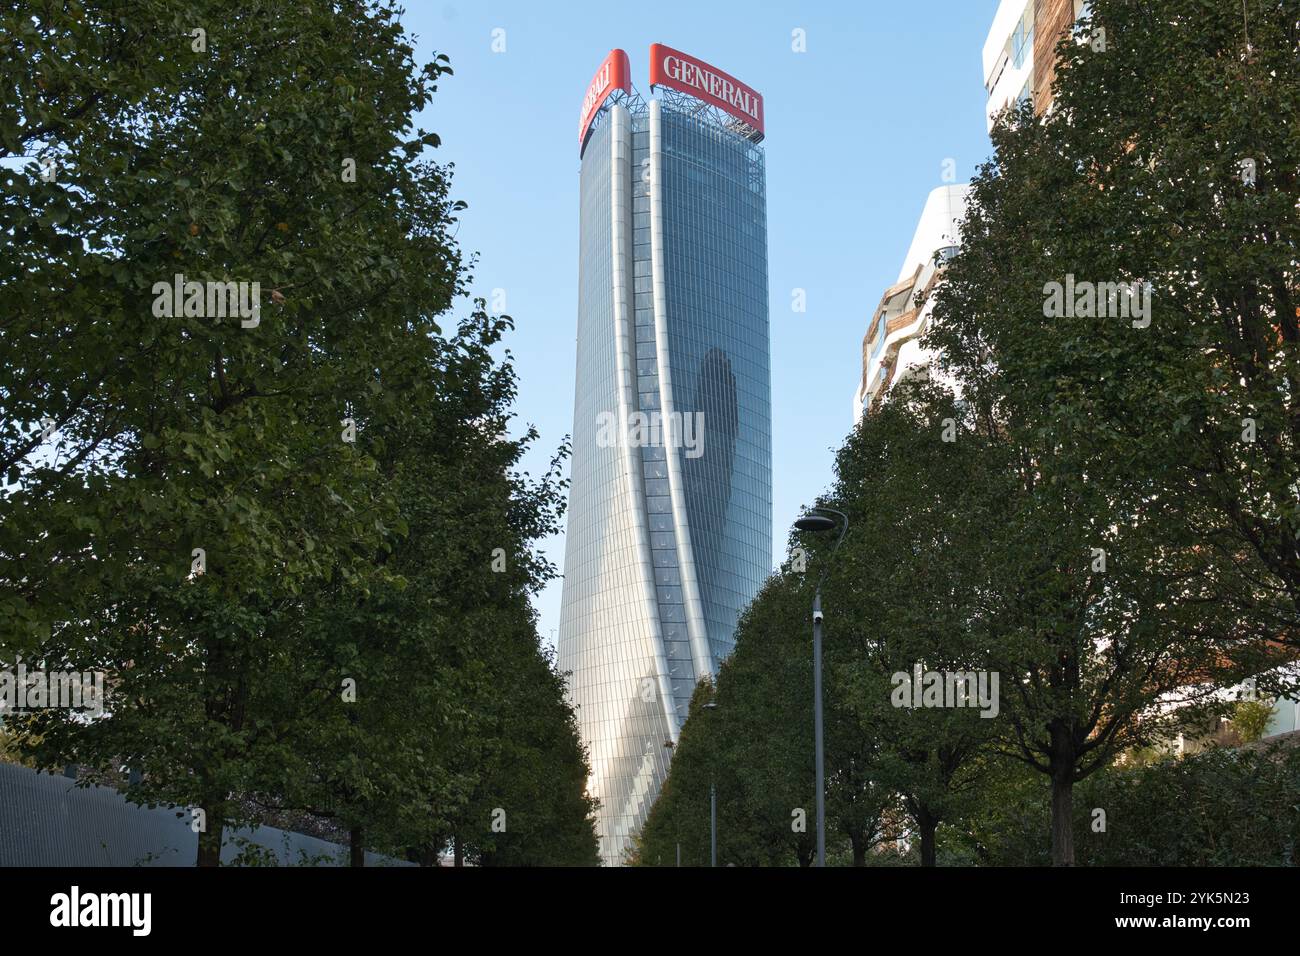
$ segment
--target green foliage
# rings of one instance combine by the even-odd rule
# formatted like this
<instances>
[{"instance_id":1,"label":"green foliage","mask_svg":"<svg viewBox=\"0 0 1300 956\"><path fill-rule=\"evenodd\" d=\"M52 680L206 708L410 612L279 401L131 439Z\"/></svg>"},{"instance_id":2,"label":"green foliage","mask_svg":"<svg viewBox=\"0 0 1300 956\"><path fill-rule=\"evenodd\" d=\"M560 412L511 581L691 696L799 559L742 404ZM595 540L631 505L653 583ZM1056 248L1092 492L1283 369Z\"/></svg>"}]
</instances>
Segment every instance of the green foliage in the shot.
<instances>
[{"instance_id":1,"label":"green foliage","mask_svg":"<svg viewBox=\"0 0 1300 956\"><path fill-rule=\"evenodd\" d=\"M30 760L24 758L21 750L15 743L11 734L0 723L0 763L30 764Z\"/></svg>"},{"instance_id":2,"label":"green foliage","mask_svg":"<svg viewBox=\"0 0 1300 956\"><path fill-rule=\"evenodd\" d=\"M933 836L940 821L961 816L965 794L977 783L996 718L982 717L975 702L964 708L899 708L894 700L895 674L913 676L915 667L938 672L986 672L992 669L985 616L991 586L984 560L991 528L1002 521L1006 494L1005 463L999 449L971 434L956 442L943 441L944 424L964 417L953 397L939 388L903 386L850 436L836 458L837 480L827 502L847 514L852 531L836 554L819 559L829 563L826 603L834 657L832 688L862 730L878 738L872 772L876 785L898 791L913 824L923 862L933 864ZM819 547L805 534L805 545Z\"/></svg>"},{"instance_id":3,"label":"green foliage","mask_svg":"<svg viewBox=\"0 0 1300 956\"><path fill-rule=\"evenodd\" d=\"M463 204L450 199L450 170L426 158L437 137L411 125L450 69L444 55L418 67L394 6L387 2L215 4L147 0L123 15L113 3L15 10L4 15L0 155L31 157L27 168L0 172L0 230L12 240L0 268L0 471L0 662L40 660L47 668L107 672L109 716L87 724L52 710L12 721L22 751L41 764L127 765L144 773L131 799L206 808L199 862L216 865L224 830L270 812L318 818L383 848L433 858L457 825L476 840L488 822L464 814L523 765L537 810L519 810L533 839L514 861L546 861L552 848L535 836L551 825L563 831L565 861L595 859L585 761L556 670L539 646L528 596L555 573L533 544L556 529L562 503L558 464L536 481L516 469L535 432L509 439L515 372L492 354L512 325L478 308L449 335L441 322L468 285L467 265L452 238ZM187 280L260 282L260 321L155 312L156 286L180 272ZM206 29L206 51L192 50L192 28ZM54 178L42 178L40 158L56 159ZM506 573L491 571L494 549L506 557Z\"/></svg>"},{"instance_id":4,"label":"green foliage","mask_svg":"<svg viewBox=\"0 0 1300 956\"><path fill-rule=\"evenodd\" d=\"M1198 598L1228 616L1237 634L1300 644L1300 455L1295 454L1300 433L1300 331L1295 273L1300 156L1291 119L1300 105L1296 16L1285 4L1257 2L1234 6L1179 0L1162 4L1161 28L1153 30L1149 10L1118 0L1100 0L1090 8L1109 39L1105 51L1067 41L1062 45L1054 111L1044 122L1022 115L994 133L998 156L973 182L974 208L940 299L934 340L953 374L988 394L982 402L1045 432L1077 462L1120 465L1128 498L1149 503L1134 515L1157 526L1159 543L1184 548L1185 580L1203 580ZM1068 273L1080 281L1149 283L1149 327L1118 317L1048 317L1043 307L1047 282L1064 282ZM1247 185L1240 163L1253 161L1258 176Z\"/></svg>"},{"instance_id":5,"label":"green foliage","mask_svg":"<svg viewBox=\"0 0 1300 956\"><path fill-rule=\"evenodd\" d=\"M1214 748L1185 758L1169 758L1145 768L1117 767L1100 776L1080 795L1081 813L1075 817L1075 839L1084 863L1101 866L1296 866L1300 834L1300 807L1295 799L1300 790L1300 749L1275 747L1267 749ZM1106 810L1106 831L1093 833L1090 812L1093 807Z\"/></svg>"},{"instance_id":6,"label":"green foliage","mask_svg":"<svg viewBox=\"0 0 1300 956\"><path fill-rule=\"evenodd\" d=\"M1050 781L1027 764L1009 757L1000 757L993 760L960 825L940 830L938 854L941 863L986 866L1046 866L1051 864L1050 817Z\"/></svg>"},{"instance_id":7,"label":"green foliage","mask_svg":"<svg viewBox=\"0 0 1300 956\"><path fill-rule=\"evenodd\" d=\"M739 622L736 649L721 668L716 686L700 683L675 750L670 774L642 832L634 862L650 866L673 866L679 843L683 866L706 866L710 861L709 786L717 786L719 866L810 866L816 851L812 707L810 585L802 573L785 570L771 577ZM826 726L827 776L827 855L830 862L866 864L869 852L886 839L895 816L893 794L873 777L874 757L881 738L847 709L828 681ZM828 627L826 658L832 654Z\"/></svg>"},{"instance_id":8,"label":"green foliage","mask_svg":"<svg viewBox=\"0 0 1300 956\"><path fill-rule=\"evenodd\" d=\"M1300 749L1276 747L1243 749L1215 748L1185 757L1166 756L1153 762L1128 762L1105 769L1079 786L1072 823L1078 864L1099 866L1295 866L1300 838L1300 807L1295 800L1300 788ZM1049 818L1047 786L1029 774L1007 774L1001 787L988 791L964 832L951 834L943 849L954 856L964 855L983 865L1045 865Z\"/></svg>"},{"instance_id":9,"label":"green foliage","mask_svg":"<svg viewBox=\"0 0 1300 956\"><path fill-rule=\"evenodd\" d=\"M1273 717L1276 702L1271 700L1245 700L1235 703L1232 714L1232 726L1241 743L1252 743L1260 740L1268 729Z\"/></svg>"},{"instance_id":10,"label":"green foliage","mask_svg":"<svg viewBox=\"0 0 1300 956\"><path fill-rule=\"evenodd\" d=\"M1277 5L1251 4L1253 53L1245 55L1239 14L1191 0L1165 3L1158 30L1139 6L1098 0L1092 18L1106 29L1106 49L1064 41L1054 112L1041 119L1025 108L993 133L998 156L976 176L962 244L939 290L929 339L944 370L959 382L977 428L1009 450L1018 478L1005 523L989 537L1000 601L993 635L1004 672L1025 676L1005 708L1015 753L1053 780L1055 862L1070 862L1070 789L1126 748L1146 743L1162 731L1154 703L1162 693L1180 692L1208 711L1226 709L1210 692L1252 674L1275 681L1276 641L1293 642L1300 620L1296 507L1296 311L1293 255L1297 196L1295 139L1276 115L1292 116L1299 91L1294 64L1296 19ZM1150 314L1055 314L1045 305L1052 283L1149 283ZM1254 188L1243 186L1236 161L1256 155L1269 169ZM1242 438L1246 417L1257 425L1257 440Z\"/></svg>"}]
</instances>

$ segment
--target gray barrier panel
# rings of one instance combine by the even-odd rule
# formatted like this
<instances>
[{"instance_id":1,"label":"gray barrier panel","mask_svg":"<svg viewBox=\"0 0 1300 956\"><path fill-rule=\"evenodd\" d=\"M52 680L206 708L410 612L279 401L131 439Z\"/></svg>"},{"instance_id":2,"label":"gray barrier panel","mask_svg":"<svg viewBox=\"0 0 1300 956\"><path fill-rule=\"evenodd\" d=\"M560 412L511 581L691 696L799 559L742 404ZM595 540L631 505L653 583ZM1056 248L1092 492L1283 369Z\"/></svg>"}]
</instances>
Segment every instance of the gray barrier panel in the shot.
<instances>
[{"instance_id":1,"label":"gray barrier panel","mask_svg":"<svg viewBox=\"0 0 1300 956\"><path fill-rule=\"evenodd\" d=\"M114 789L100 786L78 787L68 777L37 772L22 766L0 763L0 867L44 866L103 867L157 866L194 866L198 837L190 828L188 811L178 808L148 808L129 803ZM348 848L318 838L265 826L228 833L222 852L222 864L233 862L242 852L251 852L267 865L295 866L345 866L348 861ZM410 866L414 864L367 852L366 866Z\"/></svg>"}]
</instances>

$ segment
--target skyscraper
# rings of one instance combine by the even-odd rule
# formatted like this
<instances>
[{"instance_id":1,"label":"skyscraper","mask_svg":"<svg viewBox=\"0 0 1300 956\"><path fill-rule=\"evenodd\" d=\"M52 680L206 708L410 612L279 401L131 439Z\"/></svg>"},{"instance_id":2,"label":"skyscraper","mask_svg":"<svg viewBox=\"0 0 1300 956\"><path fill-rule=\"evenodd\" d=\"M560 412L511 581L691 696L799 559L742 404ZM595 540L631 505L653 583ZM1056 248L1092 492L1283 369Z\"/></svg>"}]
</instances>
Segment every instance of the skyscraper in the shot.
<instances>
[{"instance_id":1,"label":"skyscraper","mask_svg":"<svg viewBox=\"0 0 1300 956\"><path fill-rule=\"evenodd\" d=\"M771 563L770 392L763 103L756 91L693 57L655 43L651 48L650 100L632 90L626 53L612 50L587 90L580 117L580 231L576 390L571 481L558 652L561 668L571 672L571 689L592 764L591 793L600 799L599 829L603 861L619 864L658 794L694 688L732 650L737 617L761 586Z\"/></svg>"}]
</instances>

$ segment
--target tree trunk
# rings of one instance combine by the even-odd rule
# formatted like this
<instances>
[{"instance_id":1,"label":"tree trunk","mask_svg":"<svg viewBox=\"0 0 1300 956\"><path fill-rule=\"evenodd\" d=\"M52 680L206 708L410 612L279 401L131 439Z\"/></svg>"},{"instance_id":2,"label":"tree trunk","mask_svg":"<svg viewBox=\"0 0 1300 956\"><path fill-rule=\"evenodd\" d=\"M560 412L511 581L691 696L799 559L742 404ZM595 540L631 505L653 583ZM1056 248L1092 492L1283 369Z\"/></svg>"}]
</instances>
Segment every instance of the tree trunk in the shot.
<instances>
[{"instance_id":1,"label":"tree trunk","mask_svg":"<svg viewBox=\"0 0 1300 956\"><path fill-rule=\"evenodd\" d=\"M220 863L224 826L220 818L214 813L207 816L205 829L198 834L198 846L196 862L197 867L220 867Z\"/></svg>"},{"instance_id":2,"label":"tree trunk","mask_svg":"<svg viewBox=\"0 0 1300 956\"><path fill-rule=\"evenodd\" d=\"M432 842L415 849L407 850L407 859L421 867L438 867L439 861L438 842Z\"/></svg>"},{"instance_id":3,"label":"tree trunk","mask_svg":"<svg viewBox=\"0 0 1300 956\"><path fill-rule=\"evenodd\" d=\"M1074 738L1069 725L1064 720L1056 719L1049 724L1051 750L1048 761L1051 780L1051 842L1053 866L1073 866L1075 862L1072 825L1072 790L1076 759Z\"/></svg>"},{"instance_id":4,"label":"tree trunk","mask_svg":"<svg viewBox=\"0 0 1300 956\"><path fill-rule=\"evenodd\" d=\"M1072 780L1073 762L1068 766L1062 766L1054 770L1052 777L1051 822L1051 842L1053 866L1073 866L1075 862L1072 825Z\"/></svg>"},{"instance_id":5,"label":"tree trunk","mask_svg":"<svg viewBox=\"0 0 1300 956\"><path fill-rule=\"evenodd\" d=\"M353 826L350 830L350 867L365 867L365 853L363 841L363 828L359 826Z\"/></svg>"},{"instance_id":6,"label":"tree trunk","mask_svg":"<svg viewBox=\"0 0 1300 956\"><path fill-rule=\"evenodd\" d=\"M453 837L453 858L455 867L461 867L464 865L462 845L458 837Z\"/></svg>"},{"instance_id":7,"label":"tree trunk","mask_svg":"<svg viewBox=\"0 0 1300 956\"><path fill-rule=\"evenodd\" d=\"M864 867L866 864L866 841L860 837L855 836L851 840L854 867Z\"/></svg>"},{"instance_id":8,"label":"tree trunk","mask_svg":"<svg viewBox=\"0 0 1300 956\"><path fill-rule=\"evenodd\" d=\"M916 822L920 836L920 850L921 866L926 867L932 867L936 865L936 834L939 818L930 811L928 807L922 804L918 808L916 815Z\"/></svg>"}]
</instances>

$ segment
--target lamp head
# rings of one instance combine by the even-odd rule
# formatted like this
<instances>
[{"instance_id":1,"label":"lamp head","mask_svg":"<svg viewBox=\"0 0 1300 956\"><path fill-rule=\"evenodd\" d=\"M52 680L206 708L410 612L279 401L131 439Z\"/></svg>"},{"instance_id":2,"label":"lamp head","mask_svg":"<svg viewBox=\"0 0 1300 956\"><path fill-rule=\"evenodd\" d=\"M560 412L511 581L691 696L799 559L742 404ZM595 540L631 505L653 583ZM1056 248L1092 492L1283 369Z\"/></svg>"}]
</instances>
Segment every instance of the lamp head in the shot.
<instances>
[{"instance_id":1,"label":"lamp head","mask_svg":"<svg viewBox=\"0 0 1300 956\"><path fill-rule=\"evenodd\" d=\"M795 521L795 527L799 530L820 532L834 529L837 523L832 518L818 514L809 514Z\"/></svg>"}]
</instances>

